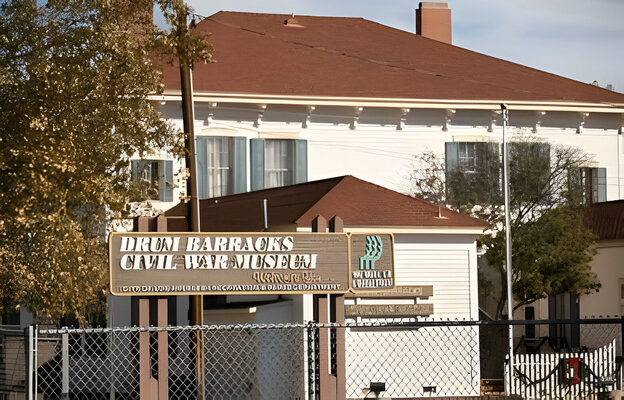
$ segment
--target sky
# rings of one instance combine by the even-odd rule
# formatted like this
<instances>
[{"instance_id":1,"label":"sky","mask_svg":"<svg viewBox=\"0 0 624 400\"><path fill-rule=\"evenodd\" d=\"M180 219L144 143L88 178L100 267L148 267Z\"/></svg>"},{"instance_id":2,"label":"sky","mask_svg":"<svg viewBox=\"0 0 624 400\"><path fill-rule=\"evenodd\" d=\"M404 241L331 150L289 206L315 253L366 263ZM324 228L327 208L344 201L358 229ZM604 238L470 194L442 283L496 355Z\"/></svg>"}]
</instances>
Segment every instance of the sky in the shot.
<instances>
[{"instance_id":1,"label":"sky","mask_svg":"<svg viewBox=\"0 0 624 400\"><path fill-rule=\"evenodd\" d=\"M624 92L624 0L447 0L452 12L452 33L454 45L587 83L596 81L602 88L611 83L616 91ZM208 16L222 10L288 14L351 17L360 17L410 32L415 32L415 10L419 1L394 0L187 0L198 15Z\"/></svg>"}]
</instances>

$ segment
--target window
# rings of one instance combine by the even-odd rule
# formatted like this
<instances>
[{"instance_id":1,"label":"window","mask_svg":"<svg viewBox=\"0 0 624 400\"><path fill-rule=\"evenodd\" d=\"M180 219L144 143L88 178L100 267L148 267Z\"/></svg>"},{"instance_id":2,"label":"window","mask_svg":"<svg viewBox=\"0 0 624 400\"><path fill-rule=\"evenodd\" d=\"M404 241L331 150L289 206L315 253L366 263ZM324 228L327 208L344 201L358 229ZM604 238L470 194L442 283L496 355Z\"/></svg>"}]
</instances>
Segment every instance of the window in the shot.
<instances>
[{"instance_id":1,"label":"window","mask_svg":"<svg viewBox=\"0 0 624 400\"><path fill-rule=\"evenodd\" d=\"M486 142L447 142L445 151L446 185L446 193L448 201L457 205L485 203L492 203L496 201L496 196L500 196L500 179L501 175L500 168L499 144Z\"/></svg>"},{"instance_id":2,"label":"window","mask_svg":"<svg viewBox=\"0 0 624 400\"><path fill-rule=\"evenodd\" d=\"M515 201L523 204L530 203L541 195L549 186L549 182L551 178L550 155L550 147L549 143L529 141L527 142L513 142L508 144L510 197Z\"/></svg>"},{"instance_id":3,"label":"window","mask_svg":"<svg viewBox=\"0 0 624 400\"><path fill-rule=\"evenodd\" d=\"M173 201L173 161L169 160L131 160L132 170L132 179L140 184L140 188L142 196L145 200L157 200L167 202Z\"/></svg>"},{"instance_id":4,"label":"window","mask_svg":"<svg viewBox=\"0 0 624 400\"><path fill-rule=\"evenodd\" d=\"M606 168L584 168L586 184L585 182L586 192L591 199L592 204L593 203L603 202L607 201L606 169Z\"/></svg>"},{"instance_id":5,"label":"window","mask_svg":"<svg viewBox=\"0 0 624 400\"><path fill-rule=\"evenodd\" d=\"M499 163L499 144L486 142L446 142L445 157L447 173L452 170L458 170L462 172L474 173L481 172L481 169L491 163Z\"/></svg>"},{"instance_id":6,"label":"window","mask_svg":"<svg viewBox=\"0 0 624 400\"><path fill-rule=\"evenodd\" d=\"M209 137L196 137L197 168L198 190L199 198L209 198L229 195L246 191L246 137Z\"/></svg>"},{"instance_id":7,"label":"window","mask_svg":"<svg viewBox=\"0 0 624 400\"><path fill-rule=\"evenodd\" d=\"M500 144L485 142L448 142L446 146L445 158L446 174L446 188L447 200L453 204L460 205L485 203L496 204L502 202L502 162ZM550 175L550 147L548 143L536 142L513 142L508 144L509 164L509 180L512 197L519 201L530 201L547 186Z\"/></svg>"},{"instance_id":8,"label":"window","mask_svg":"<svg viewBox=\"0 0 624 400\"><path fill-rule=\"evenodd\" d=\"M607 199L606 168L594 168L584 167L570 172L569 186L571 194L575 194L580 197L580 201L584 204L590 204L608 201Z\"/></svg>"},{"instance_id":9,"label":"window","mask_svg":"<svg viewBox=\"0 0 624 400\"><path fill-rule=\"evenodd\" d=\"M307 181L307 140L270 139L251 139L251 189L254 190L290 185Z\"/></svg>"}]
</instances>

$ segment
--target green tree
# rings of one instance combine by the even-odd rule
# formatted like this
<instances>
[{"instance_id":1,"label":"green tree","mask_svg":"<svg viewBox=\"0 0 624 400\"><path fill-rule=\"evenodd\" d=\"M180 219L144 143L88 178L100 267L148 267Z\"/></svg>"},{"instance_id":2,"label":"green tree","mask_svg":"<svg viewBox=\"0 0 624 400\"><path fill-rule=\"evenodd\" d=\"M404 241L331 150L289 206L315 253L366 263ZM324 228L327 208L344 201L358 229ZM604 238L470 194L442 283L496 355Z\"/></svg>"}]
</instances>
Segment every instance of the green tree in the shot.
<instances>
[{"instance_id":1,"label":"green tree","mask_svg":"<svg viewBox=\"0 0 624 400\"><path fill-rule=\"evenodd\" d=\"M514 309L549 295L569 292L583 294L589 293L600 286L589 264L594 254L595 237L582 223L583 209L581 189L572 178L592 160L579 149L558 145L551 145L522 136L520 141L508 144L510 164L509 172L512 245L512 286L515 303ZM489 227L478 243L489 265L498 271L498 285L488 284L489 289L497 286L500 290L490 294L496 298L495 318L500 318L505 310L506 298L505 238L504 231L504 205L502 191L502 165L499 143L480 143L472 146L472 153L466 151L458 161L454 159L443 162L438 155L428 151L416 156L411 180L411 194L485 220Z\"/></svg>"},{"instance_id":2,"label":"green tree","mask_svg":"<svg viewBox=\"0 0 624 400\"><path fill-rule=\"evenodd\" d=\"M42 4L34 0L9 0L0 5L0 195L0 313L7 313L24 304L41 317L57 319L69 315L84 323L86 314L103 307L102 299L108 280L106 233L111 221L128 216L127 203L138 199L130 178L129 157L146 154L154 148L172 150L180 141L179 135L161 117L147 97L162 90L161 76L152 63L153 55L171 42L172 35L155 29L151 21L153 3L149 1L129 2L118 0L59 0ZM161 1L164 10L179 10L186 5L179 1ZM200 46L198 51L209 51L209 46Z\"/></svg>"},{"instance_id":3,"label":"green tree","mask_svg":"<svg viewBox=\"0 0 624 400\"><path fill-rule=\"evenodd\" d=\"M515 303L514 310L522 306L553 294L567 293L588 294L601 287L590 267L590 263L595 253L595 235L582 224L583 214L581 207L566 206L544 211L539 218L517 225L512 230L512 286ZM502 267L505 263L505 245L504 230L495 236L485 235L481 243L487 250L485 256L489 264L498 268L502 286L506 291L506 270ZM504 295L500 294L497 303L496 316L501 317L506 303Z\"/></svg>"}]
</instances>

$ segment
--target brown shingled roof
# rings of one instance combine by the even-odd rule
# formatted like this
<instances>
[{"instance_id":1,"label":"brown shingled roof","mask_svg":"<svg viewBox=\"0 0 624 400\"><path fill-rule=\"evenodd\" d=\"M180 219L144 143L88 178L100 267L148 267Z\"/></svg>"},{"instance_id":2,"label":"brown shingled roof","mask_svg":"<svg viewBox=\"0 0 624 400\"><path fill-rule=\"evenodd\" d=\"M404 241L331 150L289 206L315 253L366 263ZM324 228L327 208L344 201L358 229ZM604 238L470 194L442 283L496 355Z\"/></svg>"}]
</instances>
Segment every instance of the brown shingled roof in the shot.
<instances>
[{"instance_id":1,"label":"brown shingled roof","mask_svg":"<svg viewBox=\"0 0 624 400\"><path fill-rule=\"evenodd\" d=\"M388 227L473 227L482 228L487 225L484 221L454 212L422 200L413 198L351 176L334 178L210 199L200 200L201 230L209 232L252 231L262 231L264 227L263 200L267 198L268 222L270 227L310 227L314 217L321 215L327 220L336 215L342 218L345 226ZM168 217L183 214L188 206L180 204L164 214ZM439 211L443 218L438 218Z\"/></svg>"},{"instance_id":2,"label":"brown shingled roof","mask_svg":"<svg viewBox=\"0 0 624 400\"><path fill-rule=\"evenodd\" d=\"M197 92L342 97L362 97L385 98L525 101L564 101L602 103L624 103L624 95L450 45L359 18L296 16L301 28L284 25L288 15L220 12L198 23L197 29L210 35L209 40L214 47L215 63L195 65L193 87ZM176 67L163 66L165 89L179 89L179 73Z\"/></svg>"}]
</instances>

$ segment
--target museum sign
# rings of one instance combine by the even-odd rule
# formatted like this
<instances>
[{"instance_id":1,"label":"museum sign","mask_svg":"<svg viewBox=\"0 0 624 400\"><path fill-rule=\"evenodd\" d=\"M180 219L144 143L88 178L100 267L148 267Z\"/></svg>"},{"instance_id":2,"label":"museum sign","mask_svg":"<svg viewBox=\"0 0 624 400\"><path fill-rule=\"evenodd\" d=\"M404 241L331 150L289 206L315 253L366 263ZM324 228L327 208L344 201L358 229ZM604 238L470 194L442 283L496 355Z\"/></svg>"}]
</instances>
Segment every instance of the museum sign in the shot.
<instances>
[{"instance_id":1,"label":"museum sign","mask_svg":"<svg viewBox=\"0 0 624 400\"><path fill-rule=\"evenodd\" d=\"M112 233L109 238L110 254L111 293L115 295L149 295L294 293L345 293L350 291L382 289L394 287L393 237L389 234L301 233L131 233Z\"/></svg>"}]
</instances>

